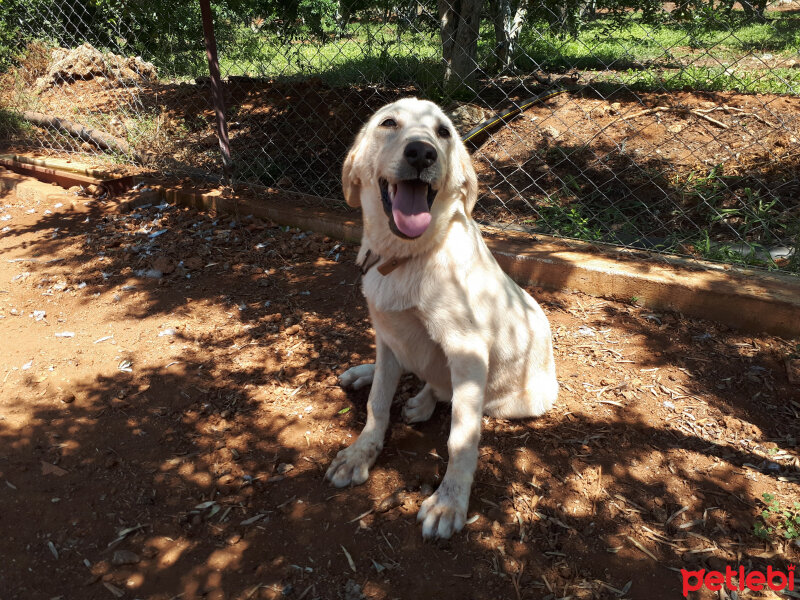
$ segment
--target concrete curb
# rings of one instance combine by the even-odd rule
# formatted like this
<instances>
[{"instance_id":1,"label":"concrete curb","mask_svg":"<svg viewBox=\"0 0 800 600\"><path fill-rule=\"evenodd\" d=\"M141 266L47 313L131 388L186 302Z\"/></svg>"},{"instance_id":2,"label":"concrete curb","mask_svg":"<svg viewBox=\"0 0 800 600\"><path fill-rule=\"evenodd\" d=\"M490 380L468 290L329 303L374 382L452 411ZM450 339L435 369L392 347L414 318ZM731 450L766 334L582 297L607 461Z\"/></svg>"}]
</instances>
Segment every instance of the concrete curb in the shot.
<instances>
[{"instance_id":1,"label":"concrete curb","mask_svg":"<svg viewBox=\"0 0 800 600\"><path fill-rule=\"evenodd\" d=\"M0 154L0 163L10 167L17 166L24 168L26 167L37 167L56 172L64 172L92 178L99 180L103 180L110 179L118 176L108 171L81 163L63 159L53 158L39 158L18 154Z\"/></svg>"},{"instance_id":2,"label":"concrete curb","mask_svg":"<svg viewBox=\"0 0 800 600\"><path fill-rule=\"evenodd\" d=\"M743 331L758 333L763 332L788 337L800 337L800 278L688 260L649 256L642 252L599 249L588 244L562 241L551 237L484 228L486 241L502 268L521 284L577 291L590 295L628 302L635 298L638 304L657 310L678 311L688 316L716 321ZM361 242L361 218L303 205L303 195L268 190L266 198L256 201L223 195L219 190L206 193L165 186L147 179L146 184L152 190L142 197L122 203L118 210L125 211L153 201L154 197L178 205L223 213L254 216L354 243ZM5 181L15 173L0 173L0 190L9 188Z\"/></svg>"},{"instance_id":3,"label":"concrete curb","mask_svg":"<svg viewBox=\"0 0 800 600\"><path fill-rule=\"evenodd\" d=\"M800 336L800 278L724 266L697 261L648 257L645 253L613 250L602 250L579 242L567 243L548 236L537 235L532 239L530 235L483 227L486 241L502 268L520 284L579 291L594 296L628 302L635 298L638 304L655 309L677 311L689 316L716 321L743 331L768 333L790 337ZM278 203L275 198L286 198L287 194L273 192L273 197L257 202L223 197L218 191L206 194L173 189L163 189L164 200L177 204L228 213L250 214L302 229L315 231L331 237L357 243L361 237L360 219L317 208L299 208L291 202Z\"/></svg>"},{"instance_id":4,"label":"concrete curb","mask_svg":"<svg viewBox=\"0 0 800 600\"><path fill-rule=\"evenodd\" d=\"M48 183L9 171L4 171L0 166L0 194L7 192L12 191L21 199L26 200L51 201L55 202L60 201L69 204L75 200L75 196L69 194L61 187L57 185Z\"/></svg>"}]
</instances>

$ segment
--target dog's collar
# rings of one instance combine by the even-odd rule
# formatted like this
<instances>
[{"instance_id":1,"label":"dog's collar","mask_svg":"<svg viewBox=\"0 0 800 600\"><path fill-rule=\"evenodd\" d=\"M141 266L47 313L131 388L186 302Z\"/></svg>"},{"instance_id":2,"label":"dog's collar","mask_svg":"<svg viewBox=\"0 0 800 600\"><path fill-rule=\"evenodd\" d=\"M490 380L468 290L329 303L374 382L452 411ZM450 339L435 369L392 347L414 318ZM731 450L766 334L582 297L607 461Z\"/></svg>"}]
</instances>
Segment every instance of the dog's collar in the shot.
<instances>
[{"instance_id":1,"label":"dog's collar","mask_svg":"<svg viewBox=\"0 0 800 600\"><path fill-rule=\"evenodd\" d=\"M380 264L377 268L378 272L385 276L389 275L390 273L410 260L411 256L405 256L405 257L389 259ZM370 260L372 255L371 250L368 249L361 264L358 265L363 276L382 259L380 256L376 255Z\"/></svg>"}]
</instances>

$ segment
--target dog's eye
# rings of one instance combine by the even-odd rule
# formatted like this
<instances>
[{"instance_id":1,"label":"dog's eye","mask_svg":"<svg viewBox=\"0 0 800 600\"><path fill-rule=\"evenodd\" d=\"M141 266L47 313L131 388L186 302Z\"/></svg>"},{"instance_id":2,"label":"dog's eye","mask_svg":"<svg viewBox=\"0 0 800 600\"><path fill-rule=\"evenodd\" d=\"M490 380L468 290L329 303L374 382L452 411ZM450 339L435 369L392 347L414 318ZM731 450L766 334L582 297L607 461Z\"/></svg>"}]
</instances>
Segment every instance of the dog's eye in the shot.
<instances>
[{"instance_id":1,"label":"dog's eye","mask_svg":"<svg viewBox=\"0 0 800 600\"><path fill-rule=\"evenodd\" d=\"M438 136L442 138L449 138L451 135L450 129L443 125L442 124L437 131Z\"/></svg>"},{"instance_id":2,"label":"dog's eye","mask_svg":"<svg viewBox=\"0 0 800 600\"><path fill-rule=\"evenodd\" d=\"M389 128L393 128L397 127L397 123L394 119L390 118L386 118L379 126Z\"/></svg>"}]
</instances>

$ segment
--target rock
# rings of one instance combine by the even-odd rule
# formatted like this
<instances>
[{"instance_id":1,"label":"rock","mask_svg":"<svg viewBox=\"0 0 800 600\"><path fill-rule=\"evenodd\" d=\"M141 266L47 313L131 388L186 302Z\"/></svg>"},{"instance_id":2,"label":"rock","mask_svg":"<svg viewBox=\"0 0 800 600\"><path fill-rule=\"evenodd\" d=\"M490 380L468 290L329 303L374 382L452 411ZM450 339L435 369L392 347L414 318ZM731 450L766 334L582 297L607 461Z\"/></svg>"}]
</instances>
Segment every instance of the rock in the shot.
<instances>
[{"instance_id":1,"label":"rock","mask_svg":"<svg viewBox=\"0 0 800 600\"><path fill-rule=\"evenodd\" d=\"M353 580L347 580L344 591L344 600L362 600L364 597L360 585Z\"/></svg>"},{"instance_id":2,"label":"rock","mask_svg":"<svg viewBox=\"0 0 800 600\"><path fill-rule=\"evenodd\" d=\"M62 394L60 398L61 403L70 404L74 402L76 398L74 394L70 392L65 392L67 393Z\"/></svg>"},{"instance_id":3,"label":"rock","mask_svg":"<svg viewBox=\"0 0 800 600\"><path fill-rule=\"evenodd\" d=\"M110 120L107 128L108 132L117 137L125 139L127 136L127 129L125 125L119 117L115 115Z\"/></svg>"},{"instance_id":4,"label":"rock","mask_svg":"<svg viewBox=\"0 0 800 600\"><path fill-rule=\"evenodd\" d=\"M110 566L108 562L104 560L101 560L96 562L91 566L90 570L93 576L100 578L110 572Z\"/></svg>"},{"instance_id":5,"label":"rock","mask_svg":"<svg viewBox=\"0 0 800 600\"><path fill-rule=\"evenodd\" d=\"M555 139L559 138L561 136L561 132L558 129L551 125L549 125L542 128L542 133L546 136Z\"/></svg>"},{"instance_id":6,"label":"rock","mask_svg":"<svg viewBox=\"0 0 800 600\"><path fill-rule=\"evenodd\" d=\"M376 508L376 512L383 513L400 506L404 503L408 496L403 490L398 490L390 495L382 499Z\"/></svg>"},{"instance_id":7,"label":"rock","mask_svg":"<svg viewBox=\"0 0 800 600\"><path fill-rule=\"evenodd\" d=\"M63 48L56 48L51 51L50 64L46 75L36 80L35 87L35 92L41 92L52 86L59 85L77 80L83 80L95 78L104 78L109 85L122 85L157 79L157 72L154 64L143 61L140 57L126 57L108 52L104 54L87 43L70 50Z\"/></svg>"},{"instance_id":8,"label":"rock","mask_svg":"<svg viewBox=\"0 0 800 600\"><path fill-rule=\"evenodd\" d=\"M176 268L176 264L174 260L169 257L161 255L155 258L152 264L152 269L159 271L164 274L168 274L173 272Z\"/></svg>"},{"instance_id":9,"label":"rock","mask_svg":"<svg viewBox=\"0 0 800 600\"><path fill-rule=\"evenodd\" d=\"M664 523L668 518L667 511L660 507L655 507L651 512L652 516L657 522Z\"/></svg>"},{"instance_id":10,"label":"rock","mask_svg":"<svg viewBox=\"0 0 800 600\"><path fill-rule=\"evenodd\" d=\"M139 563L141 559L138 555L133 552L126 550L118 550L114 552L111 562L112 565L117 566L130 565Z\"/></svg>"},{"instance_id":11,"label":"rock","mask_svg":"<svg viewBox=\"0 0 800 600\"><path fill-rule=\"evenodd\" d=\"M794 358L790 359L787 359L785 364L786 366L787 377L790 383L795 384L795 385L800 384L800 358Z\"/></svg>"},{"instance_id":12,"label":"rock","mask_svg":"<svg viewBox=\"0 0 800 600\"><path fill-rule=\"evenodd\" d=\"M487 119L492 115L491 111L476 105L465 104L458 107L448 114L457 131L462 133L466 133L473 128Z\"/></svg>"},{"instance_id":13,"label":"rock","mask_svg":"<svg viewBox=\"0 0 800 600\"><path fill-rule=\"evenodd\" d=\"M91 184L86 187L86 191L87 195L96 196L99 194L99 189L101 188L95 184Z\"/></svg>"},{"instance_id":14,"label":"rock","mask_svg":"<svg viewBox=\"0 0 800 600\"><path fill-rule=\"evenodd\" d=\"M290 463L282 463L278 465L277 470L278 474L282 475L294 469L294 466Z\"/></svg>"},{"instance_id":15,"label":"rock","mask_svg":"<svg viewBox=\"0 0 800 600\"><path fill-rule=\"evenodd\" d=\"M184 261L184 265L187 269L192 270L198 270L204 267L204 261L200 258L196 256L192 256L185 260Z\"/></svg>"}]
</instances>

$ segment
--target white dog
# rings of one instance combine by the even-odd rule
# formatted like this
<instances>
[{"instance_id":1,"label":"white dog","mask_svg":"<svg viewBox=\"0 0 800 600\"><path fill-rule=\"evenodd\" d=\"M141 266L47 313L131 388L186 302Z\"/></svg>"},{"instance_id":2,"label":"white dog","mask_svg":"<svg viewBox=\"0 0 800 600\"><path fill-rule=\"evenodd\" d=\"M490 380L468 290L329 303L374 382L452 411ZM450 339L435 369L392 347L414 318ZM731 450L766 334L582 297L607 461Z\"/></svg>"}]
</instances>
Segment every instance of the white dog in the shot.
<instances>
[{"instance_id":1,"label":"white dog","mask_svg":"<svg viewBox=\"0 0 800 600\"><path fill-rule=\"evenodd\" d=\"M341 385L357 388L371 383L365 427L355 442L336 456L325 476L338 487L363 483L382 448L393 398L402 372L412 372L425 382L422 391L406 403L402 414L408 423L425 421L432 415L437 400L452 402L452 423L448 442L449 462L444 478L435 493L424 501L418 513L425 537L448 538L464 526L478 454L482 415L513 419L540 415L552 406L558 393L549 323L540 306L499 268L470 213L477 199L477 178L468 154L447 116L432 102L406 98L379 109L359 133L343 166L343 191L348 204L362 207L364 227L359 259L363 274L363 289L376 335L376 363L353 367L340 376Z\"/></svg>"}]
</instances>

